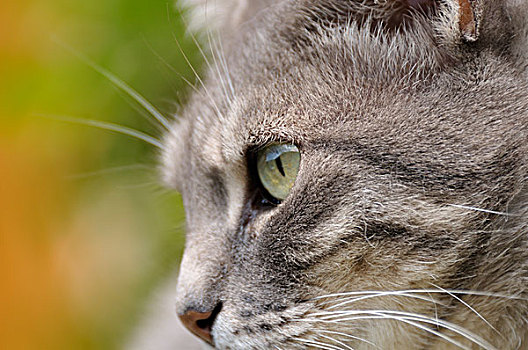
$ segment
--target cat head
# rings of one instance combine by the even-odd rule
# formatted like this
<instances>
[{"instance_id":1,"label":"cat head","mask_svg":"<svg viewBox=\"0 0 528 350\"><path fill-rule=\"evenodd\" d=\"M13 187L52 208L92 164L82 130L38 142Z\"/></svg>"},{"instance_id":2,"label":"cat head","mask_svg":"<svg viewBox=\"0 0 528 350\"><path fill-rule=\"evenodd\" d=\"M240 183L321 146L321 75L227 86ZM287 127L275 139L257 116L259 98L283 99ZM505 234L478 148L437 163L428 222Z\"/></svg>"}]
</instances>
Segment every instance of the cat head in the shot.
<instances>
[{"instance_id":1,"label":"cat head","mask_svg":"<svg viewBox=\"0 0 528 350\"><path fill-rule=\"evenodd\" d=\"M211 53L207 75L177 123L166 136L161 168L166 183L181 192L187 212L187 241L178 283L177 311L189 329L219 349L372 348L446 348L450 346L495 348L501 332L512 349L526 337L528 260L526 181L527 177L528 89L525 75L526 2L402 0L362 1L232 1L196 8L212 27L201 36Z\"/></svg>"}]
</instances>

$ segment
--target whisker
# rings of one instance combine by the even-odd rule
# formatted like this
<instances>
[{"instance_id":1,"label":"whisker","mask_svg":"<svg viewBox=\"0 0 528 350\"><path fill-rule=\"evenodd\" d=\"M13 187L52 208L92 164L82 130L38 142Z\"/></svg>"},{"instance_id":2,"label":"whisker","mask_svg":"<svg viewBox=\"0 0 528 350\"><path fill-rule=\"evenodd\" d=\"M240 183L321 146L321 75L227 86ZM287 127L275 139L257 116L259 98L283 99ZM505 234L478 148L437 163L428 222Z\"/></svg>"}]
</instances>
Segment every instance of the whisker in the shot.
<instances>
[{"instance_id":1,"label":"whisker","mask_svg":"<svg viewBox=\"0 0 528 350\"><path fill-rule=\"evenodd\" d=\"M158 181L154 180L152 181L145 181L134 184L124 185L117 185L116 188L123 190L127 190L140 189L145 188L154 190L154 189L159 187L161 186Z\"/></svg>"},{"instance_id":2,"label":"whisker","mask_svg":"<svg viewBox=\"0 0 528 350\"><path fill-rule=\"evenodd\" d=\"M212 40L211 37L210 32L209 30L207 35L208 37L209 45L211 49L212 56L215 67L215 69L220 80L222 88L222 90L226 99L229 104L232 104L232 100L229 94L229 91L226 83L224 77L226 75L225 71L221 72L219 66L218 61L216 55L217 50L215 44L215 48L213 48Z\"/></svg>"},{"instance_id":3,"label":"whisker","mask_svg":"<svg viewBox=\"0 0 528 350\"><path fill-rule=\"evenodd\" d=\"M326 323L340 324L345 321L370 320L377 319L381 319L385 320L387 319L391 319L406 323L414 326L427 332L437 336L463 349L467 350L471 350L471 349L456 341L446 335L434 330L430 328L416 323L411 321L405 320L401 318L394 317L383 315L376 316L360 316L347 318L339 320L314 320L306 319L306 321Z\"/></svg>"},{"instance_id":4,"label":"whisker","mask_svg":"<svg viewBox=\"0 0 528 350\"><path fill-rule=\"evenodd\" d=\"M146 120L152 125L154 126L155 130L159 132L163 128L152 115L141 106L136 103L134 99L120 89L112 85L112 87L117 93L127 104L129 106L137 113Z\"/></svg>"},{"instance_id":5,"label":"whisker","mask_svg":"<svg viewBox=\"0 0 528 350\"><path fill-rule=\"evenodd\" d=\"M205 54L200 44L193 33L189 32L191 39L195 45L205 62L208 67L208 68L212 70L212 66L209 60L208 55ZM187 18L185 16L179 8L178 12L182 21L184 25L188 28L189 26L185 18ZM169 21L171 21L170 16L169 14Z\"/></svg>"},{"instance_id":6,"label":"whisker","mask_svg":"<svg viewBox=\"0 0 528 350\"><path fill-rule=\"evenodd\" d=\"M472 295L489 297L493 297L516 300L528 300L528 299L511 295L481 291L447 289L443 291L436 289L408 289L410 290L386 291L378 291L374 290L370 291L358 291L335 293L324 295L318 296L311 299L311 300L315 300L326 299L336 297L347 297L354 298L359 295L372 294L381 295L379 296L388 295L408 294L417 293L432 293L430 294L440 293L444 294L448 291L453 294L464 295Z\"/></svg>"},{"instance_id":7,"label":"whisker","mask_svg":"<svg viewBox=\"0 0 528 350\"><path fill-rule=\"evenodd\" d=\"M228 76L227 72L224 68L226 67L222 65L223 71L224 72L220 72L220 70L216 56L216 52L218 52L218 49L216 45L215 45L213 49L213 42L211 32L209 28L206 29L208 41L215 67L217 73L221 82L223 92L229 104L232 104L232 100L229 94L229 91L226 83L224 79L224 76ZM232 85L231 87L231 92L233 92ZM207 7L205 15L207 16ZM192 35L193 37L194 39L194 35Z\"/></svg>"},{"instance_id":8,"label":"whisker","mask_svg":"<svg viewBox=\"0 0 528 350\"><path fill-rule=\"evenodd\" d=\"M97 120L87 119L78 117L64 116L55 115L37 114L37 116L78 124L85 125L105 130L116 132L122 134L141 140L158 148L162 150L165 149L163 145L160 141L153 137L149 135L131 128L116 124Z\"/></svg>"},{"instance_id":9,"label":"whisker","mask_svg":"<svg viewBox=\"0 0 528 350\"><path fill-rule=\"evenodd\" d=\"M432 297L431 293L427 293L433 302L434 312L434 316L436 320L439 320L437 304L439 304L438 301L437 303L433 297ZM442 303L440 303L443 306L446 306Z\"/></svg>"},{"instance_id":10,"label":"whisker","mask_svg":"<svg viewBox=\"0 0 528 350\"><path fill-rule=\"evenodd\" d=\"M435 307L435 315L436 313L436 306L437 304L446 306L442 303L437 301L432 298L426 298L415 295L412 293L425 293L432 294L437 293L447 294L454 298L460 302L481 319L492 329L503 338L505 337L476 310L455 294L466 295L473 295L491 297L498 297L510 299L518 299L525 300L524 298L520 298L513 296L509 296L500 294L484 292L461 290L447 290L437 287L439 290L431 290L427 289L421 290L394 291L386 292L361 292L337 293L339 296L352 294L354 296L345 298L346 300L334 305L330 306L328 310L351 304L357 301L382 296L392 295L408 297L428 301L433 303ZM370 293L370 295L358 296L366 293ZM327 301L322 304L326 304L335 301Z\"/></svg>"},{"instance_id":11,"label":"whisker","mask_svg":"<svg viewBox=\"0 0 528 350\"><path fill-rule=\"evenodd\" d=\"M483 212L496 215L509 216L514 216L516 215L508 213L496 211L480 208L469 206L454 204L446 204L449 206L464 209L476 211Z\"/></svg>"},{"instance_id":12,"label":"whisker","mask_svg":"<svg viewBox=\"0 0 528 350\"><path fill-rule=\"evenodd\" d=\"M231 91L232 96L235 96L235 91L233 85L232 79L231 78L231 74L228 68L226 60L223 46L221 36L217 35L218 39L219 49L218 51L220 56L220 60L223 67L224 72L225 72L228 84Z\"/></svg>"},{"instance_id":13,"label":"whisker","mask_svg":"<svg viewBox=\"0 0 528 350\"><path fill-rule=\"evenodd\" d=\"M302 338L294 337L291 339L298 341L308 344L313 347L316 347L320 349L329 350L345 350L341 348L333 345L327 344L313 340L304 339Z\"/></svg>"},{"instance_id":14,"label":"whisker","mask_svg":"<svg viewBox=\"0 0 528 350\"><path fill-rule=\"evenodd\" d=\"M153 116L166 130L170 130L170 122L165 118L161 112L157 110L154 106L135 90L122 80L112 73L99 65L93 61L87 56L76 50L72 47L61 41L58 38L54 37L54 41L82 61L87 65L107 79L116 87L127 94Z\"/></svg>"},{"instance_id":15,"label":"whisker","mask_svg":"<svg viewBox=\"0 0 528 350\"><path fill-rule=\"evenodd\" d=\"M223 75L220 71L216 58L215 51L212 46L211 41L210 31L211 30L207 29L207 34L211 53L214 63L214 67L220 81L224 95L228 103L231 104L232 102L224 80ZM210 61L208 57L203 50L202 47L198 41L192 31L189 33L192 40L197 48L204 59L209 69L213 72L213 66ZM183 16L180 11L181 18L185 25L188 27L184 14ZM205 16L207 21L207 5L205 11Z\"/></svg>"},{"instance_id":16,"label":"whisker","mask_svg":"<svg viewBox=\"0 0 528 350\"><path fill-rule=\"evenodd\" d=\"M440 290L444 291L452 297L461 303L474 313L478 317L484 322L499 335L504 339L504 336L488 321L475 309L470 305L466 302L454 294L447 291L439 286L436 285L431 283L431 285L439 289Z\"/></svg>"},{"instance_id":17,"label":"whisker","mask_svg":"<svg viewBox=\"0 0 528 350\"><path fill-rule=\"evenodd\" d=\"M496 348L488 342L479 336L462 327L447 321L433 319L424 315L417 314L408 312L388 310L350 310L352 311L331 312L326 316L320 318L324 321L333 321L338 323L340 322L360 319L365 319L365 315L373 315L384 318L398 319L399 320L416 321L439 326L452 331L468 340L469 340L485 349L495 350ZM349 315L361 315L360 318L354 317L346 317ZM338 318L340 317L344 317L346 318Z\"/></svg>"},{"instance_id":18,"label":"whisker","mask_svg":"<svg viewBox=\"0 0 528 350\"><path fill-rule=\"evenodd\" d=\"M178 38L172 33L173 38L179 50L187 64L195 76L198 81L200 85L203 89L206 95L209 99L212 104L212 106L217 114L218 118L222 120L222 113L221 113L219 108L213 97L210 93L203 81L200 77L196 70L185 53L179 42Z\"/></svg>"},{"instance_id":19,"label":"whisker","mask_svg":"<svg viewBox=\"0 0 528 350\"><path fill-rule=\"evenodd\" d=\"M134 170L152 170L155 166L150 167L144 164L129 164L131 165L126 165L113 167L94 171L80 173L69 175L65 179L75 180L88 178L93 177L106 175L123 171Z\"/></svg>"},{"instance_id":20,"label":"whisker","mask_svg":"<svg viewBox=\"0 0 528 350\"><path fill-rule=\"evenodd\" d=\"M153 54L173 73L177 75L181 79L195 92L200 94L201 92L197 89L195 85L193 84L186 78L175 68L162 57L146 40L144 40L146 45Z\"/></svg>"},{"instance_id":21,"label":"whisker","mask_svg":"<svg viewBox=\"0 0 528 350\"><path fill-rule=\"evenodd\" d=\"M318 332L333 334L338 335L349 338L361 341L371 345L379 349L379 347L375 344L374 343L362 338L348 334L340 332L335 331L323 330L318 330Z\"/></svg>"},{"instance_id":22,"label":"whisker","mask_svg":"<svg viewBox=\"0 0 528 350\"><path fill-rule=\"evenodd\" d=\"M347 349L350 350L354 350L353 348L338 340L328 336L321 334L318 335L318 336L329 340L343 346Z\"/></svg>"},{"instance_id":23,"label":"whisker","mask_svg":"<svg viewBox=\"0 0 528 350\"><path fill-rule=\"evenodd\" d=\"M435 304L441 303L431 298L426 297L409 293L389 292L385 292L383 293L376 293L371 295L356 297L350 299L328 307L328 309L333 309L359 301L378 297L383 296L391 295L396 296L401 296L431 302Z\"/></svg>"},{"instance_id":24,"label":"whisker","mask_svg":"<svg viewBox=\"0 0 528 350\"><path fill-rule=\"evenodd\" d=\"M423 330L437 336L458 347L465 350L470 350L472 349L466 346L446 335L440 332L415 322L404 319L401 319L396 317L392 319L394 319L408 324Z\"/></svg>"},{"instance_id":25,"label":"whisker","mask_svg":"<svg viewBox=\"0 0 528 350\"><path fill-rule=\"evenodd\" d=\"M367 340L363 338L344 333L341 332L325 330L317 329L317 332L319 332L339 335L353 339L361 341L373 346L378 349L381 349L376 344ZM322 320L314 318L299 318L292 321L298 322L321 323L333 323L331 324L339 323L338 321L328 320ZM371 319L376 318L377 317L370 316L366 316L362 317L357 317L353 319L362 319L360 318ZM378 318L382 319L383 317L378 315L377 319Z\"/></svg>"}]
</instances>

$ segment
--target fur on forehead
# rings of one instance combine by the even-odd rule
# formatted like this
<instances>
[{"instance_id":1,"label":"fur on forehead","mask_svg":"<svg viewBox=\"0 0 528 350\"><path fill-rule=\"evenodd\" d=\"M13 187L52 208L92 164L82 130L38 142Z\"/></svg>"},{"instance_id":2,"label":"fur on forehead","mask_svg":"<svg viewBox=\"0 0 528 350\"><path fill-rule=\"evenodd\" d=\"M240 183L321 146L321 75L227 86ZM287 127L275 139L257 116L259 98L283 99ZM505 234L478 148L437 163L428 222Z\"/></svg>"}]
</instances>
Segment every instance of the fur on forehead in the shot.
<instances>
[{"instance_id":1,"label":"fur on forehead","mask_svg":"<svg viewBox=\"0 0 528 350\"><path fill-rule=\"evenodd\" d=\"M202 161L205 168L221 168L225 165L232 164L239 164L244 161L245 153L249 147L258 147L273 142L302 143L303 135L298 128L292 127L294 116L289 114L287 118L280 118L271 110L263 113L251 123L240 122L239 117L244 115L242 100L232 105L228 111L217 119L212 120L199 113L178 120L164 138L164 148L161 155L161 174L163 182L169 187L180 191L183 187L185 167L191 152Z\"/></svg>"},{"instance_id":2,"label":"fur on forehead","mask_svg":"<svg viewBox=\"0 0 528 350\"><path fill-rule=\"evenodd\" d=\"M463 40L474 41L479 37L481 20L487 6L490 14L506 13L507 20L511 21L519 34L514 40L512 47L522 59L526 60L526 43L528 39L528 0L508 0L493 2L486 2L482 0L177 0L178 6L186 11L190 30L199 33L209 32L224 37L236 35L241 26L263 16L267 12L279 13L291 11L297 12L296 30L308 30L325 26L342 26L351 21L362 21L367 18L377 23L382 21L382 26L396 28L406 27L414 19L430 21L433 29L440 45L449 46L456 45ZM302 21L306 26L298 26Z\"/></svg>"},{"instance_id":3,"label":"fur on forehead","mask_svg":"<svg viewBox=\"0 0 528 350\"><path fill-rule=\"evenodd\" d=\"M244 161L245 153L250 147L259 147L272 142L300 143L304 139L298 128L294 127L294 116L277 115L273 110L260 110L258 114L253 117L246 115L245 104L242 99L234 102L229 111L218 121L205 121L199 118L194 122L195 132L198 136L195 140L203 144L201 151L201 159L210 166L219 167L223 164L235 164ZM243 122L238 118L250 118L250 122Z\"/></svg>"}]
</instances>

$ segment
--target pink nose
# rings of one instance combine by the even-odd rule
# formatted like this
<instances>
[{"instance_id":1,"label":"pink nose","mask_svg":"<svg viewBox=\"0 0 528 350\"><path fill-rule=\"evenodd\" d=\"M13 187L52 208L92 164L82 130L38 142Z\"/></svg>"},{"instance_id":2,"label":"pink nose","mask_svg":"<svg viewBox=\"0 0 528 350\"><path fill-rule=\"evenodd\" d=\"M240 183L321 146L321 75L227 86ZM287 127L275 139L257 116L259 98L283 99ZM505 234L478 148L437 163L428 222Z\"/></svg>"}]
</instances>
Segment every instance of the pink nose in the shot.
<instances>
[{"instance_id":1,"label":"pink nose","mask_svg":"<svg viewBox=\"0 0 528 350\"><path fill-rule=\"evenodd\" d=\"M212 345L212 337L211 333L212 327L219 310L216 309L210 312L204 312L188 311L184 314L179 316L180 319L184 326L194 334L199 337L203 340Z\"/></svg>"}]
</instances>

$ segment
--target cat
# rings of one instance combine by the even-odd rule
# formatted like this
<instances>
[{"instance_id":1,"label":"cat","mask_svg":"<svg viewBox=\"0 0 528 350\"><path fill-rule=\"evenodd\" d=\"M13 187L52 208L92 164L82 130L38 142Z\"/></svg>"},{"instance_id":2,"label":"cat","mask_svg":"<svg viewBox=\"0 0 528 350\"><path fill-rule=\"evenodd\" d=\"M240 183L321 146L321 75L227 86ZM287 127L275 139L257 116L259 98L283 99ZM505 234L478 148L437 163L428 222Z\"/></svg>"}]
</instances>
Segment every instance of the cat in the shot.
<instances>
[{"instance_id":1,"label":"cat","mask_svg":"<svg viewBox=\"0 0 528 350\"><path fill-rule=\"evenodd\" d=\"M165 136L160 168L165 183L182 194L187 220L187 241L178 279L175 310L187 328L215 349L528 349L528 0L225 0L207 1L189 0L194 9L190 23L193 28L207 26L200 39L211 49L209 71L177 122Z\"/></svg>"}]
</instances>

